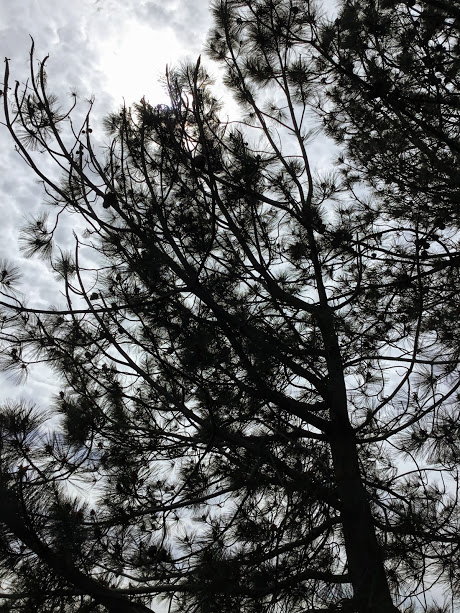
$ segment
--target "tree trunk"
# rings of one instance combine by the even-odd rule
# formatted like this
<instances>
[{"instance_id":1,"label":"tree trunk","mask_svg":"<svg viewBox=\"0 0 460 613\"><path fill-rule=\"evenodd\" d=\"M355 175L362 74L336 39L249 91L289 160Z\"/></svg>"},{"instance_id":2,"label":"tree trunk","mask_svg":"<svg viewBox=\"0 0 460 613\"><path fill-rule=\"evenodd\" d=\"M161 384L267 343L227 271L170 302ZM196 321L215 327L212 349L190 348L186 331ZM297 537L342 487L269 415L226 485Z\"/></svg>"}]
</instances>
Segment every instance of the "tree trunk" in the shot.
<instances>
[{"instance_id":1,"label":"tree trunk","mask_svg":"<svg viewBox=\"0 0 460 613\"><path fill-rule=\"evenodd\" d=\"M341 513L343 530L349 573L354 592L356 613L397 613L398 609L393 604L386 576L381 549L377 540L368 498L360 474L357 450L353 429L349 423L345 430L336 424L330 437L331 450L335 472L337 491L341 504Z\"/></svg>"},{"instance_id":2,"label":"tree trunk","mask_svg":"<svg viewBox=\"0 0 460 613\"><path fill-rule=\"evenodd\" d=\"M328 434L335 475L336 489L341 505L341 515L348 569L354 593L354 610L358 613L399 613L393 603L387 580L381 548L377 540L369 501L361 476L356 438L349 419L347 401L347 396L340 348L334 325L334 316L327 306L317 315L325 346L329 377L327 392L327 400L330 410L331 428Z\"/></svg>"}]
</instances>

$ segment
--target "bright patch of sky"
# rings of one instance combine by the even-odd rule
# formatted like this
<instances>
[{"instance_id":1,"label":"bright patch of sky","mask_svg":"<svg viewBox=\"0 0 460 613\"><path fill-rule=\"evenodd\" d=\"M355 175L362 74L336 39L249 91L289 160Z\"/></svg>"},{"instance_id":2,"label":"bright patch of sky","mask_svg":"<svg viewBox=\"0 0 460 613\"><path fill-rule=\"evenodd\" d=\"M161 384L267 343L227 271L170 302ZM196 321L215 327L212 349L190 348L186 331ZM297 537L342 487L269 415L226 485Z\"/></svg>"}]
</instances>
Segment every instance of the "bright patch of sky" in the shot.
<instances>
[{"instance_id":1,"label":"bright patch of sky","mask_svg":"<svg viewBox=\"0 0 460 613\"><path fill-rule=\"evenodd\" d=\"M167 3L145 0L81 0L77 2L65 2L61 0L4 0L0 5L0 56L10 59L10 84L14 88L16 79L22 85L29 76L28 67L31 36L35 43L35 59L40 60L48 55L47 68L50 90L58 95L64 108L70 104L72 91L77 91L82 114L87 108L85 100L94 96L93 124L100 129L103 116L124 104L130 105L144 96L153 104L168 102L160 80L165 75L166 65L172 66L185 59L196 61L201 52L211 21L208 0L172 0ZM22 290L27 293L29 305L44 308L55 301L51 287L55 285L45 264L37 260L24 260L18 248L19 231L24 216L43 210L43 192L34 174L19 157L6 130L0 125L0 257L12 260L19 266L23 275ZM43 404L54 389L49 370L36 368L27 384L15 389L0 372L1 393L0 403L9 397L20 397ZM39 158L46 169L49 162L44 155ZM3 89L3 76L0 76L0 89Z\"/></svg>"}]
</instances>

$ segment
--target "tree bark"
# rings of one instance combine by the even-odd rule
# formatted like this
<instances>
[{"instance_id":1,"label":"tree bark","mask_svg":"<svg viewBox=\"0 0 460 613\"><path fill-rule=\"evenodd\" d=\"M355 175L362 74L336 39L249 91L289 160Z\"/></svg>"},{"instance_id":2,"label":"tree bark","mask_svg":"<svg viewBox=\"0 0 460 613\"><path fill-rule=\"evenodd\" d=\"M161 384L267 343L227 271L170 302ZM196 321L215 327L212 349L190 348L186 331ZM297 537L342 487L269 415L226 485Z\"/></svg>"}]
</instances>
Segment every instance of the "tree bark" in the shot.
<instances>
[{"instance_id":1,"label":"tree bark","mask_svg":"<svg viewBox=\"0 0 460 613\"><path fill-rule=\"evenodd\" d=\"M334 325L334 316L327 306L317 315L325 346L329 377L327 393L330 413L331 427L328 434L334 469L337 495L340 501L343 532L349 574L354 593L354 612L359 613L398 613L398 609L394 607L386 575L382 551L377 539L369 501L362 479L355 433L349 420L346 390L340 348Z\"/></svg>"},{"instance_id":2,"label":"tree bark","mask_svg":"<svg viewBox=\"0 0 460 613\"><path fill-rule=\"evenodd\" d=\"M341 517L350 578L353 587L356 611L360 613L397 613L398 609L393 604L386 576L381 548L377 540L368 498L360 474L357 449L353 430L349 424L344 431L339 426L334 427L330 437L330 443L335 473L337 493L341 503Z\"/></svg>"}]
</instances>

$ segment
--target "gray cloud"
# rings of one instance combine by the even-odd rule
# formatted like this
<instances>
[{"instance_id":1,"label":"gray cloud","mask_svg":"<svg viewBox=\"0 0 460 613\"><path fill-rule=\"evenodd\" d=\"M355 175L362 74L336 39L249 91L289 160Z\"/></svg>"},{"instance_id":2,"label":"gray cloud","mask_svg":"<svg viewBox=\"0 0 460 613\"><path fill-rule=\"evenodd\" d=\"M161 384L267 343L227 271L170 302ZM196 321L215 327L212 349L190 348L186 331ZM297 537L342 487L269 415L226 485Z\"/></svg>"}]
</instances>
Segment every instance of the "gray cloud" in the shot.
<instances>
[{"instance_id":1,"label":"gray cloud","mask_svg":"<svg viewBox=\"0 0 460 613\"><path fill-rule=\"evenodd\" d=\"M155 80L164 73L166 63L173 63L186 56L197 57L201 50L210 22L207 0L173 0L166 5L160 3L140 0L81 0L77 2L64 2L60 0L23 0L19 2L0 2L0 56L10 58L11 82L13 86L16 79L22 84L28 77L28 65L31 35L34 39L36 60L49 55L48 63L49 89L58 95L64 108L71 101L70 92L77 91L79 95L79 110L76 115L82 117L87 107L85 100L95 95L93 125L97 127L105 115L122 104L124 95L128 103L145 94L149 98L159 95L159 87L155 88ZM14 151L14 147L4 128L0 126L0 257L14 259L23 272L23 287L30 299L28 304L43 307L52 302L51 295L59 301L59 294L51 276L42 262L24 260L18 249L18 236L23 217L36 211L43 206L44 196L33 173ZM14 389L0 372L0 381L2 385L1 402L8 396L34 398L46 407L46 397L53 389L46 380L45 369L36 369L25 388ZM45 156L40 156L40 161L52 173ZM139 41L134 35L139 27Z\"/></svg>"}]
</instances>

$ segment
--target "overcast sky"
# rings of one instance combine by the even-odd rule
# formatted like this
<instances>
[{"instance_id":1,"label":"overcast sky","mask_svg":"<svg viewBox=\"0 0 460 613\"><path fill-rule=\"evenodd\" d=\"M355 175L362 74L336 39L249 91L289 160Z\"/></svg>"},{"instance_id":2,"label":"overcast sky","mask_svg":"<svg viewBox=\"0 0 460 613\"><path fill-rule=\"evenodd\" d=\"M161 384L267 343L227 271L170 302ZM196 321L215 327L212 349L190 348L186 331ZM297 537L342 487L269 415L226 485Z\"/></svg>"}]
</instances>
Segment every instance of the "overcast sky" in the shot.
<instances>
[{"instance_id":1,"label":"overcast sky","mask_svg":"<svg viewBox=\"0 0 460 613\"><path fill-rule=\"evenodd\" d=\"M81 101L95 95L94 118L100 118L121 105L124 99L128 104L145 96L153 104L165 102L165 95L158 81L164 75L166 64L172 65L185 58L196 59L201 52L207 31L211 24L208 0L169 0L163 3L152 0L0 0L0 56L10 58L10 84L18 80L23 83L28 75L28 63L31 35L35 42L35 57L39 60L49 54L48 68L49 88L64 99L69 99L69 92L76 90ZM35 212L42 207L43 199L35 177L15 152L5 129L0 126L0 257L17 260L24 274L23 287L29 297L29 305L45 306L50 294L49 290L50 278L43 263L36 260L22 261L17 247L19 230L24 214ZM46 404L46 398L54 389L45 373L34 371L25 387L13 388L0 372L0 403L7 397L22 397Z\"/></svg>"},{"instance_id":2,"label":"overcast sky","mask_svg":"<svg viewBox=\"0 0 460 613\"><path fill-rule=\"evenodd\" d=\"M100 126L105 115L119 107L125 101L128 105L144 96L153 104L168 101L158 80L165 75L165 68L185 59L196 60L202 51L207 32L212 24L208 0L94 0L0 0L0 56L10 58L10 85L17 80L24 83L27 78L31 35L35 42L35 58L41 59L48 55L47 69L49 90L57 94L63 102L71 100L70 91L78 92L80 104L85 109L85 99L96 97L92 115L92 127ZM45 308L52 302L50 290L51 279L45 265L37 259L24 261L18 249L18 234L24 216L43 209L43 193L34 174L17 155L5 129L0 127L0 256L18 261L23 273L23 285L30 306ZM6 396L23 397L46 403L46 396L56 389L49 383L49 377L35 370L26 385L14 390L5 380L5 375L0 372L0 403ZM313 165L321 168L329 165L330 145L322 139L311 144L310 152ZM215 64L209 72L216 74ZM334 0L327 0L326 4L331 6Z\"/></svg>"}]
</instances>

